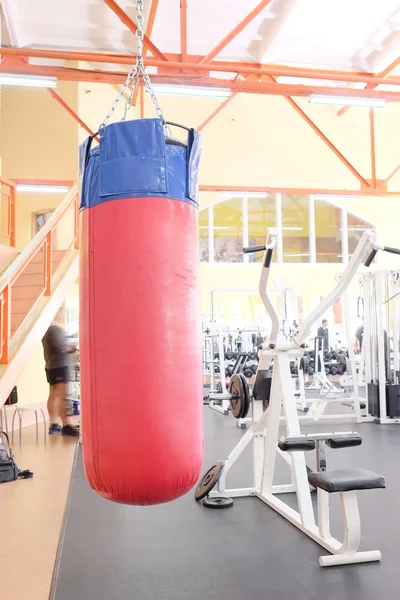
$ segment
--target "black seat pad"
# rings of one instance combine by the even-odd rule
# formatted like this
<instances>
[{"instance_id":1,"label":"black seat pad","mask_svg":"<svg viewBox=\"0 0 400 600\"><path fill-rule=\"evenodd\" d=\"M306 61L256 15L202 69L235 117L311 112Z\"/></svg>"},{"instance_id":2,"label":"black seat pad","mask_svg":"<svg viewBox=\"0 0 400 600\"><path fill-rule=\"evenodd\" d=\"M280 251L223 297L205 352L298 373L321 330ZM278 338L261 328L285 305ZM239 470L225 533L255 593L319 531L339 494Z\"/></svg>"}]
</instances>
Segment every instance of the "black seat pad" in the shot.
<instances>
[{"instance_id":1,"label":"black seat pad","mask_svg":"<svg viewBox=\"0 0 400 600\"><path fill-rule=\"evenodd\" d=\"M333 449L343 448L348 447L358 446L362 444L362 437L355 433L354 434L350 434L344 438L343 436L333 437L326 440L326 445Z\"/></svg>"},{"instance_id":2,"label":"black seat pad","mask_svg":"<svg viewBox=\"0 0 400 600\"><path fill-rule=\"evenodd\" d=\"M335 470L309 473L308 478L309 483L315 487L321 488L327 492L343 492L355 490L361 490L381 488L385 488L386 486L384 477L368 470L360 469L339 469Z\"/></svg>"},{"instance_id":3,"label":"black seat pad","mask_svg":"<svg viewBox=\"0 0 400 600\"><path fill-rule=\"evenodd\" d=\"M285 438L287 437L282 437L278 443L278 447L283 451L306 451L315 450L316 445L315 440L302 437L297 437L290 439Z\"/></svg>"}]
</instances>

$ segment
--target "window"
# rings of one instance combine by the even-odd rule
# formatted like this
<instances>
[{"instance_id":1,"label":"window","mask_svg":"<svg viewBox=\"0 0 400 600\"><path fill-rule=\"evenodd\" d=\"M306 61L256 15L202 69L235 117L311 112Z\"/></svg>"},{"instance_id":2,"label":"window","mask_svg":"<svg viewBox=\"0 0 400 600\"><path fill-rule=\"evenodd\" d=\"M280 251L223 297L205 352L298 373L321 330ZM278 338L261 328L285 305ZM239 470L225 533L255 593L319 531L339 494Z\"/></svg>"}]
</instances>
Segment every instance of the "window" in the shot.
<instances>
[{"instance_id":1,"label":"window","mask_svg":"<svg viewBox=\"0 0 400 600\"><path fill-rule=\"evenodd\" d=\"M205 209L200 211L199 216L199 246L200 262L209 262L209 210Z\"/></svg>"},{"instance_id":2,"label":"window","mask_svg":"<svg viewBox=\"0 0 400 600\"><path fill-rule=\"evenodd\" d=\"M281 197L282 233L283 262L310 263L309 213L309 196L287 195L283 194Z\"/></svg>"},{"instance_id":3,"label":"window","mask_svg":"<svg viewBox=\"0 0 400 600\"><path fill-rule=\"evenodd\" d=\"M367 230L374 230L373 225L359 218L354 215L347 213L347 226L348 248L349 258L352 255L358 243L361 238L363 233Z\"/></svg>"},{"instance_id":4,"label":"window","mask_svg":"<svg viewBox=\"0 0 400 600\"><path fill-rule=\"evenodd\" d=\"M347 261L354 251L364 231L374 229L372 224L330 203L329 196L315 196L296 194L277 194L242 192L237 194L224 194L225 200L200 212L199 219L200 262L237 263L258 263L262 261L262 253L243 255L242 246L264 246L268 229L277 228L277 245L274 255L274 262L297 263L342 263Z\"/></svg>"},{"instance_id":5,"label":"window","mask_svg":"<svg viewBox=\"0 0 400 600\"><path fill-rule=\"evenodd\" d=\"M316 199L314 207L315 217L315 233L316 263L339 263L343 262L342 242L341 221L341 209L338 208L322 200Z\"/></svg>"},{"instance_id":6,"label":"window","mask_svg":"<svg viewBox=\"0 0 400 600\"><path fill-rule=\"evenodd\" d=\"M253 197L249 196L247 200L248 224L248 246L259 246L265 244L268 228L272 227L276 227L276 204L274 195L268 195L261 197ZM261 262L263 257L263 252L253 253L248 255L248 262ZM275 251L274 256L274 263L278 259Z\"/></svg>"},{"instance_id":7,"label":"window","mask_svg":"<svg viewBox=\"0 0 400 600\"><path fill-rule=\"evenodd\" d=\"M243 203L242 198L234 198L218 204L213 207L214 259L215 262L243 262L243 232L242 209Z\"/></svg>"}]
</instances>

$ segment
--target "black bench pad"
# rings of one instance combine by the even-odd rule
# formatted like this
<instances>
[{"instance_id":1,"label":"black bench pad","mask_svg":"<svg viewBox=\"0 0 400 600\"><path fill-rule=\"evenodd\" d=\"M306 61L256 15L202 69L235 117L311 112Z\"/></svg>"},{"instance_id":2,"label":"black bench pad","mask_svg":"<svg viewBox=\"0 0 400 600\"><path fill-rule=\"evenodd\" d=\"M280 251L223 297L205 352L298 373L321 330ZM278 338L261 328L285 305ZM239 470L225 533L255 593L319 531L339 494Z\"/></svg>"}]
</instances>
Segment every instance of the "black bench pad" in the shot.
<instances>
[{"instance_id":1,"label":"black bench pad","mask_svg":"<svg viewBox=\"0 0 400 600\"><path fill-rule=\"evenodd\" d=\"M326 445L333 449L336 449L348 447L358 446L362 444L362 437L357 434L352 434L345 437L341 436L335 437L330 438L326 440Z\"/></svg>"},{"instance_id":2,"label":"black bench pad","mask_svg":"<svg viewBox=\"0 0 400 600\"><path fill-rule=\"evenodd\" d=\"M343 492L357 490L361 490L381 488L385 488L386 486L384 477L368 470L360 469L338 469L336 470L309 473L308 478L309 483L315 487L320 488L330 493L335 492Z\"/></svg>"},{"instance_id":3,"label":"black bench pad","mask_svg":"<svg viewBox=\"0 0 400 600\"><path fill-rule=\"evenodd\" d=\"M278 443L278 447L283 451L310 451L315 449L316 445L315 440L302 437L287 439L286 437L282 437Z\"/></svg>"}]
</instances>

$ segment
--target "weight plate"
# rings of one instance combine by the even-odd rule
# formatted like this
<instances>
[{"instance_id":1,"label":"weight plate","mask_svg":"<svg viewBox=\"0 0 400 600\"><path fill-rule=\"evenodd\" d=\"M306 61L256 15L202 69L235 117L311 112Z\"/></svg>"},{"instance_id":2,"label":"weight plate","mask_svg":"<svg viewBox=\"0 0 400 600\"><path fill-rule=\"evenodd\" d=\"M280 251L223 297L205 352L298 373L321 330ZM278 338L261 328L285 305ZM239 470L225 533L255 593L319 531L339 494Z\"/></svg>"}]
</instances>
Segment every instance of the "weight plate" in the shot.
<instances>
[{"instance_id":1,"label":"weight plate","mask_svg":"<svg viewBox=\"0 0 400 600\"><path fill-rule=\"evenodd\" d=\"M221 509L228 508L233 506L233 501L231 498L225 497L218 497L210 498L206 497L203 501L203 506L207 507L208 508Z\"/></svg>"},{"instance_id":2,"label":"weight plate","mask_svg":"<svg viewBox=\"0 0 400 600\"><path fill-rule=\"evenodd\" d=\"M244 406L245 394L243 387L243 381L239 373L232 376L230 383L229 390L231 395L230 404L232 414L235 418L240 419L243 411Z\"/></svg>"},{"instance_id":3,"label":"weight plate","mask_svg":"<svg viewBox=\"0 0 400 600\"><path fill-rule=\"evenodd\" d=\"M233 365L229 365L227 368L228 377L232 375L234 370L234 366Z\"/></svg>"},{"instance_id":4,"label":"weight plate","mask_svg":"<svg viewBox=\"0 0 400 600\"><path fill-rule=\"evenodd\" d=\"M257 353L255 352L251 352L249 355L249 359L252 360L257 360Z\"/></svg>"},{"instance_id":5,"label":"weight plate","mask_svg":"<svg viewBox=\"0 0 400 600\"><path fill-rule=\"evenodd\" d=\"M253 375L253 371L249 367L245 367L245 369L243 371L244 376L248 379L252 377Z\"/></svg>"},{"instance_id":6,"label":"weight plate","mask_svg":"<svg viewBox=\"0 0 400 600\"><path fill-rule=\"evenodd\" d=\"M233 358L233 353L231 352L227 352L225 356L225 359L228 360L232 360Z\"/></svg>"},{"instance_id":7,"label":"weight plate","mask_svg":"<svg viewBox=\"0 0 400 600\"><path fill-rule=\"evenodd\" d=\"M224 465L224 461L217 461L202 477L197 486L195 492L195 496L196 502L206 497L216 484L221 476Z\"/></svg>"},{"instance_id":8,"label":"weight plate","mask_svg":"<svg viewBox=\"0 0 400 600\"><path fill-rule=\"evenodd\" d=\"M244 391L244 400L242 413L240 418L245 418L248 414L250 407L250 392L248 384L246 378L243 374L240 374L242 378L243 387Z\"/></svg>"},{"instance_id":9,"label":"weight plate","mask_svg":"<svg viewBox=\"0 0 400 600\"><path fill-rule=\"evenodd\" d=\"M257 366L256 364L252 364L250 367L254 375L255 373L256 375L257 370Z\"/></svg>"}]
</instances>

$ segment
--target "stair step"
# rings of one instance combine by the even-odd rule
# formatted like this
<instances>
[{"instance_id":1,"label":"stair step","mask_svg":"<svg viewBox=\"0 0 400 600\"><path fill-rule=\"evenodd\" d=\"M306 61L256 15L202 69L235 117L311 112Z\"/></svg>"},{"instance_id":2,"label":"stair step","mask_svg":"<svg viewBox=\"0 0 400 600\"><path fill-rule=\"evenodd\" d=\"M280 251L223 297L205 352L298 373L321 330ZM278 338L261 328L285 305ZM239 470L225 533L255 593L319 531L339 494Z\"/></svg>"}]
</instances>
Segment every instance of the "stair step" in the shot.
<instances>
[{"instance_id":1,"label":"stair step","mask_svg":"<svg viewBox=\"0 0 400 600\"><path fill-rule=\"evenodd\" d=\"M34 298L38 298L42 291L44 286L42 281L40 281L40 285L16 286L12 286L11 293L12 302L13 304L16 300L20 300Z\"/></svg>"},{"instance_id":2,"label":"stair step","mask_svg":"<svg viewBox=\"0 0 400 600\"><path fill-rule=\"evenodd\" d=\"M53 250L52 255L52 260L57 262L61 262L61 261L66 254L66 250ZM31 260L31 263L42 263L44 262L43 251L39 251Z\"/></svg>"},{"instance_id":3,"label":"stair step","mask_svg":"<svg viewBox=\"0 0 400 600\"><path fill-rule=\"evenodd\" d=\"M36 274L30 274L23 272L18 278L13 285L11 289L23 288L33 286L39 286L43 287L44 283L44 273Z\"/></svg>"},{"instance_id":4,"label":"stair step","mask_svg":"<svg viewBox=\"0 0 400 600\"><path fill-rule=\"evenodd\" d=\"M11 317L15 314L23 314L24 316L29 312L39 296L34 297L36 298L26 298L22 299L12 300L11 305Z\"/></svg>"}]
</instances>

